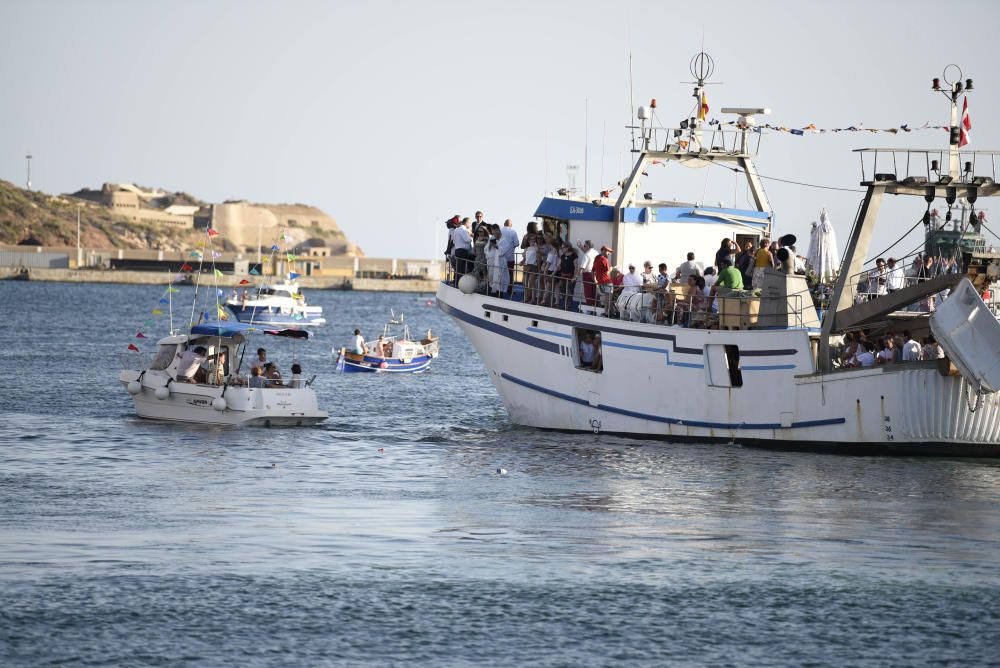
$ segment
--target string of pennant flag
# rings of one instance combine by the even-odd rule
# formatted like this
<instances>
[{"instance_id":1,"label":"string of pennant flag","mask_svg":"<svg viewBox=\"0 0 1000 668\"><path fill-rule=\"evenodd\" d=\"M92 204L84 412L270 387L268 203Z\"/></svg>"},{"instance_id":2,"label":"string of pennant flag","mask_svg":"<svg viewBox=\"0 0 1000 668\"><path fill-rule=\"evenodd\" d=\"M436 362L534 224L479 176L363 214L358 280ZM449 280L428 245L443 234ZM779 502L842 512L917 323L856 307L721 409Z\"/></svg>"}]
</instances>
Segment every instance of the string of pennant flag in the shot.
<instances>
[{"instance_id":1,"label":"string of pennant flag","mask_svg":"<svg viewBox=\"0 0 1000 668\"><path fill-rule=\"evenodd\" d=\"M844 127L822 128L812 123L801 127L792 127L767 123L760 124L753 127L753 131L760 132L767 130L801 136L808 134L817 134L851 132L883 133L894 134L915 132L929 130L940 130L949 131L950 127L946 125L933 125L928 122L922 125L916 126L908 124L902 124L897 127L870 128L861 123ZM714 119L708 122L710 126L737 126L739 122L733 121L722 122Z\"/></svg>"},{"instance_id":2,"label":"string of pennant flag","mask_svg":"<svg viewBox=\"0 0 1000 668\"><path fill-rule=\"evenodd\" d=\"M163 306L172 307L172 294L180 292L174 285L187 280L187 273L195 271L195 266L189 260L180 265L175 275L159 298L156 305L150 312L149 316L138 330L133 341L128 344L127 351L142 353L141 344L150 337L143 333L156 325L155 317L164 315ZM207 248L204 241L198 242L195 250L191 251L189 258L198 261L197 272L201 274L206 255L203 249L207 250L212 264L212 276L216 279L224 277L224 273L214 266L215 260L222 256L222 252L212 249L212 240L221 233L212 228L207 228ZM217 321L229 320L229 313L220 301L226 292L215 282L215 312ZM282 251L276 243L271 248L271 260ZM251 276L261 277L261 273L256 265L247 272ZM209 320L209 311L202 311L199 315L199 321ZM286 233L282 235L283 242L290 244L295 239ZM295 262L299 257L291 253L285 253L288 262ZM289 279L294 280L300 277L299 273L289 271ZM242 286L251 284L250 279L244 278L237 283ZM193 326L197 323L192 321L189 325Z\"/></svg>"}]
</instances>

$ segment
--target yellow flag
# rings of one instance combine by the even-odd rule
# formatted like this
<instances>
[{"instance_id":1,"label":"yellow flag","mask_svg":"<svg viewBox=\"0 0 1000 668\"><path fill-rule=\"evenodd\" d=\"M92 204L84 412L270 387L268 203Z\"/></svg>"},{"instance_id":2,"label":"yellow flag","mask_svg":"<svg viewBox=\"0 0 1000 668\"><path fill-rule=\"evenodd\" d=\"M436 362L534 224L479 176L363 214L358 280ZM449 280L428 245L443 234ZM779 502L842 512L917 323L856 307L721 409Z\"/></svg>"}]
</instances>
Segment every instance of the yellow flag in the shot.
<instances>
[{"instance_id":1,"label":"yellow flag","mask_svg":"<svg viewBox=\"0 0 1000 668\"><path fill-rule=\"evenodd\" d=\"M162 315L162 311L159 309L155 309L151 311L153 315Z\"/></svg>"},{"instance_id":2,"label":"yellow flag","mask_svg":"<svg viewBox=\"0 0 1000 668\"><path fill-rule=\"evenodd\" d=\"M705 120L707 116L709 111L709 107L707 101L707 97L706 92L702 91L698 115L699 120Z\"/></svg>"}]
</instances>

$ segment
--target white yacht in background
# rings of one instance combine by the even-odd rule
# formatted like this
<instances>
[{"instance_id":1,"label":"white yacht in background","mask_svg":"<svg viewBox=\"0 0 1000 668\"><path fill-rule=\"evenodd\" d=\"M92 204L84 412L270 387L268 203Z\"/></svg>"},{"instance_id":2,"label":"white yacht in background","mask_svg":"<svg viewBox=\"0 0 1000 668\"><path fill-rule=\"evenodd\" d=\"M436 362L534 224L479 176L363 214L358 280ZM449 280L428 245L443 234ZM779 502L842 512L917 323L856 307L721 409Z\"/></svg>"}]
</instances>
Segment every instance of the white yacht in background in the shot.
<instances>
[{"instance_id":1,"label":"white yacht in background","mask_svg":"<svg viewBox=\"0 0 1000 668\"><path fill-rule=\"evenodd\" d=\"M246 301L239 295L227 299L226 305L240 322L272 326L297 327L318 326L326 323L321 306L311 306L307 304L298 283L293 280L284 280L247 290Z\"/></svg>"},{"instance_id":2,"label":"white yacht in background","mask_svg":"<svg viewBox=\"0 0 1000 668\"><path fill-rule=\"evenodd\" d=\"M480 281L472 273L442 282L437 295L439 306L459 324L480 355L513 422L548 429L606 432L685 440L864 453L904 453L994 456L1000 454L1000 328L990 283L1000 274L1000 256L985 252L963 254L960 272L925 277L889 294L871 297L865 264L880 203L885 195L911 196L921 209L940 200L950 208L959 200L974 208L982 198L998 195L996 152L960 151L956 105L963 91L960 82L950 90L953 134L948 150L862 150L864 195L825 317L820 323L805 277L791 273L791 268L762 270L759 297L743 294L727 298L720 317L707 311L700 319L678 308L687 296L639 291L637 309L622 302L558 309L538 289L526 300L519 270L512 293L482 294ZM688 249L701 258L712 258L722 238L754 243L772 233L772 212L754 164L755 116L767 112L759 108L721 109L737 117L736 123L709 124L702 113L674 129L655 127L649 109L640 106L634 164L617 197L581 198L566 191L543 199L535 212L544 230L572 242L588 239L614 249L615 264L625 267L668 254L678 260ZM645 170L660 161L691 166L718 164L742 173L754 205L748 211L637 197ZM855 368L840 364L839 350L846 333L865 331L871 338L906 329L916 337L935 335L947 358ZM701 103L712 60L702 53L692 61L696 99ZM919 305L947 290L953 293L932 312ZM584 359L597 343L597 363Z\"/></svg>"}]
</instances>

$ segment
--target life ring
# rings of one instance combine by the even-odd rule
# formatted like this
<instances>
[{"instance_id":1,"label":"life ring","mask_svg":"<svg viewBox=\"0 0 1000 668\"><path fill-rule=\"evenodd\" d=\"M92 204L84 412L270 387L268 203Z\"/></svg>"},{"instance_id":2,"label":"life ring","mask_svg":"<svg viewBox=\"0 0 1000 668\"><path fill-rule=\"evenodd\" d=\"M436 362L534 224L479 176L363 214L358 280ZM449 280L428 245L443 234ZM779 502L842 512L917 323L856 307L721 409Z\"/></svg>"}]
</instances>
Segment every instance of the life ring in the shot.
<instances>
[{"instance_id":1,"label":"life ring","mask_svg":"<svg viewBox=\"0 0 1000 668\"><path fill-rule=\"evenodd\" d=\"M379 368L385 370L383 369L387 369L389 366L387 362L386 361L382 361L379 365Z\"/></svg>"}]
</instances>

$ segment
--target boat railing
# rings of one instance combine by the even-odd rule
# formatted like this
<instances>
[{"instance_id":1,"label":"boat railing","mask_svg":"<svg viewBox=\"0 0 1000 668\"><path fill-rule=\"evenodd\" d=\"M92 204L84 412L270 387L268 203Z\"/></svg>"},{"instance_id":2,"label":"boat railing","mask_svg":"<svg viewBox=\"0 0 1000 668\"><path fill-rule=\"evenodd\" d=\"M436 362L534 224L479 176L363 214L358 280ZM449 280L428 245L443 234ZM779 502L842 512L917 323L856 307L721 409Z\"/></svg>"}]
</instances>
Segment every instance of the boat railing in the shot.
<instances>
[{"instance_id":1,"label":"boat railing","mask_svg":"<svg viewBox=\"0 0 1000 668\"><path fill-rule=\"evenodd\" d=\"M887 265L881 270L876 266L849 277L845 287L855 304L873 301L889 295L891 292L915 285L947 273L961 273L961 260L956 258L937 257L929 267L923 263L923 254L917 254L901 257L894 268L890 269ZM906 307L905 311L922 312L932 312L936 305L947 296L947 290L928 296L913 304ZM1000 306L990 290L984 296L988 303L993 302L992 310Z\"/></svg>"},{"instance_id":2,"label":"boat railing","mask_svg":"<svg viewBox=\"0 0 1000 668\"><path fill-rule=\"evenodd\" d=\"M756 154L762 134L749 129L740 129L730 126L725 129L717 125L705 125L701 127L682 127L676 128L641 126L626 126L627 130L632 131L632 152L649 151L662 152L684 156L696 156L702 154L709 154L729 156L743 156L751 154L748 137L752 135L756 139L751 153Z\"/></svg>"},{"instance_id":3,"label":"boat railing","mask_svg":"<svg viewBox=\"0 0 1000 668\"><path fill-rule=\"evenodd\" d=\"M886 181L908 182L913 185L982 184L989 178L996 184L1000 175L1000 151L958 151L960 174L956 181L948 174L950 153L948 148L936 149L867 148L854 150L860 157L863 183Z\"/></svg>"},{"instance_id":4,"label":"boat railing","mask_svg":"<svg viewBox=\"0 0 1000 668\"><path fill-rule=\"evenodd\" d=\"M720 290L715 296L696 291L685 283L672 282L665 277L659 282L636 286L626 286L618 280L601 285L596 280L585 280L578 271L569 277L544 270L525 270L522 253L516 253L514 264L491 265L487 262L453 258L446 270L446 282L457 287L459 279L468 274L476 277L476 292L500 299L612 319L665 325L707 329L804 328L807 324L804 317L806 299L812 304L813 296L808 292L788 294L783 308L771 309L765 316L761 311L761 298L745 291Z\"/></svg>"}]
</instances>

